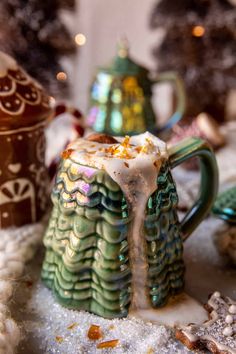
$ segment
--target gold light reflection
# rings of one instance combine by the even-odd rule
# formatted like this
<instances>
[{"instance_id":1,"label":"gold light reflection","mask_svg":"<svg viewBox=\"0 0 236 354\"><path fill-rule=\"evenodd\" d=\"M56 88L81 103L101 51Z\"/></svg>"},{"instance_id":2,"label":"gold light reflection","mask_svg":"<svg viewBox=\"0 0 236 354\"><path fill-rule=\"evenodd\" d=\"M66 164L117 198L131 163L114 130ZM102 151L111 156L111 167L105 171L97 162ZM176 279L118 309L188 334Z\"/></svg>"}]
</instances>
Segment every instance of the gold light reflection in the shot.
<instances>
[{"instance_id":1,"label":"gold light reflection","mask_svg":"<svg viewBox=\"0 0 236 354\"><path fill-rule=\"evenodd\" d=\"M58 72L56 76L57 80L60 81L66 81L67 79L67 74L64 72Z\"/></svg>"},{"instance_id":2,"label":"gold light reflection","mask_svg":"<svg viewBox=\"0 0 236 354\"><path fill-rule=\"evenodd\" d=\"M198 26L194 26L192 30L192 35L196 37L201 37L203 36L205 32L205 28L203 26L197 25Z\"/></svg>"},{"instance_id":3,"label":"gold light reflection","mask_svg":"<svg viewBox=\"0 0 236 354\"><path fill-rule=\"evenodd\" d=\"M78 33L77 35L76 33L75 39L75 43L79 46L83 46L86 42L86 36L84 34L80 33Z\"/></svg>"}]
</instances>

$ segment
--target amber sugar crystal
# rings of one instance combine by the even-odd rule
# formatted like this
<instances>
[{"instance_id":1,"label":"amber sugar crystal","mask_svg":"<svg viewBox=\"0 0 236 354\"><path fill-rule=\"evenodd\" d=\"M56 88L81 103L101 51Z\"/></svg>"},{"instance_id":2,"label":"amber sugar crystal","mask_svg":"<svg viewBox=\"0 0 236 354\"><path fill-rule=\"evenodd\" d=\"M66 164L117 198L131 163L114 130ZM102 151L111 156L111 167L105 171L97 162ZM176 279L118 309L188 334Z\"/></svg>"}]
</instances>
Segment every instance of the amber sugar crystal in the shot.
<instances>
[{"instance_id":1,"label":"amber sugar crystal","mask_svg":"<svg viewBox=\"0 0 236 354\"><path fill-rule=\"evenodd\" d=\"M113 339L115 340L111 340L98 343L97 346L98 349L115 348L119 343L119 340L117 339Z\"/></svg>"},{"instance_id":2,"label":"amber sugar crystal","mask_svg":"<svg viewBox=\"0 0 236 354\"><path fill-rule=\"evenodd\" d=\"M79 323L75 322L73 323L67 327L68 330L72 330L78 326L78 324Z\"/></svg>"},{"instance_id":3,"label":"amber sugar crystal","mask_svg":"<svg viewBox=\"0 0 236 354\"><path fill-rule=\"evenodd\" d=\"M68 149L64 151L63 151L61 155L62 158L65 159L69 158L72 153L74 150L72 149Z\"/></svg>"},{"instance_id":4,"label":"amber sugar crystal","mask_svg":"<svg viewBox=\"0 0 236 354\"><path fill-rule=\"evenodd\" d=\"M56 342L61 343L64 341L63 337L59 336L56 336L55 338Z\"/></svg>"},{"instance_id":5,"label":"amber sugar crystal","mask_svg":"<svg viewBox=\"0 0 236 354\"><path fill-rule=\"evenodd\" d=\"M103 333L100 327L101 326L96 325L92 324L94 325L91 325L88 331L87 335L90 340L97 340L102 338L103 337Z\"/></svg>"},{"instance_id":6,"label":"amber sugar crystal","mask_svg":"<svg viewBox=\"0 0 236 354\"><path fill-rule=\"evenodd\" d=\"M109 147L105 149L105 152L117 157L122 158L128 159L132 158L132 155L130 155L129 150L128 150L131 145L130 144L130 137L126 135L122 143L118 145L114 145Z\"/></svg>"}]
</instances>

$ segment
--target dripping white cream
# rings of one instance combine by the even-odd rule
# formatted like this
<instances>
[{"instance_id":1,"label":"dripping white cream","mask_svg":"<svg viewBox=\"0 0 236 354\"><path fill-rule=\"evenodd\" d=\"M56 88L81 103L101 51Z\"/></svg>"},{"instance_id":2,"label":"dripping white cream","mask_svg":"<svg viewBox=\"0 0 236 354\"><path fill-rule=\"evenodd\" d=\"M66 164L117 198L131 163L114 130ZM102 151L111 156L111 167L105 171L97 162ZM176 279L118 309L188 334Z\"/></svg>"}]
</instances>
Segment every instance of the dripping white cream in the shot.
<instances>
[{"instance_id":1,"label":"dripping white cream","mask_svg":"<svg viewBox=\"0 0 236 354\"><path fill-rule=\"evenodd\" d=\"M146 242L143 231L146 206L149 198L157 188L157 178L163 159L167 159L167 153L166 144L156 137L147 132L130 138L129 137L117 139L119 143L114 145L97 143L83 139L79 139L67 148L72 149L71 160L100 169L105 169L112 179L119 185L127 200L132 219L128 234L129 252L129 256L132 276L131 283L131 304L130 309L134 310L151 308L150 297L147 290L148 274L148 267L146 247Z\"/></svg>"}]
</instances>

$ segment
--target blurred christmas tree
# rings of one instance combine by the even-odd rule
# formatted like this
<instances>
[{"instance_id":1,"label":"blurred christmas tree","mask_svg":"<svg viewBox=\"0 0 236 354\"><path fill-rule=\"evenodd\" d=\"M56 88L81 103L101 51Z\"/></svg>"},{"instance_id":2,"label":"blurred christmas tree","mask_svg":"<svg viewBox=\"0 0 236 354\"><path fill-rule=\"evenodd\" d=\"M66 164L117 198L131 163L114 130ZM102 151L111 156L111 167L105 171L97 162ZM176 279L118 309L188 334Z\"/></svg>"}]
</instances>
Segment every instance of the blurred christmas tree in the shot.
<instances>
[{"instance_id":1,"label":"blurred christmas tree","mask_svg":"<svg viewBox=\"0 0 236 354\"><path fill-rule=\"evenodd\" d=\"M177 70L183 78L186 85L188 100L188 106L186 114L192 116L204 111L209 113L218 120L222 120L224 117L227 95L230 89L236 88L236 0L181 0L175 1L161 0L156 4L151 16L151 28L165 28L165 34L161 43L154 50L154 55L158 62L158 71L173 70Z\"/></svg>"},{"instance_id":2,"label":"blurred christmas tree","mask_svg":"<svg viewBox=\"0 0 236 354\"><path fill-rule=\"evenodd\" d=\"M46 87L51 94L58 96L66 93L68 87L65 74L60 76L57 80L57 73L63 71L60 61L62 56L66 56L75 52L75 44L68 30L61 20L60 15L61 9L65 8L71 10L74 8L74 0L0 0L0 50L4 51L15 57L20 64L34 77Z\"/></svg>"}]
</instances>

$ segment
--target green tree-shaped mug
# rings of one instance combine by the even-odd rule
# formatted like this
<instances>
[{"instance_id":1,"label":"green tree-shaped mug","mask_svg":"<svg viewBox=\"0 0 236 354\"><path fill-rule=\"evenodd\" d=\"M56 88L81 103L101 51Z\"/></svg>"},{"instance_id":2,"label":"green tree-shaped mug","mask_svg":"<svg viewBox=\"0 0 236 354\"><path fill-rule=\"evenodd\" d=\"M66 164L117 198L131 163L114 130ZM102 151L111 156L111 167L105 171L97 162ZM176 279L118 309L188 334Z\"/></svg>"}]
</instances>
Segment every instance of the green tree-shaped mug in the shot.
<instances>
[{"instance_id":1,"label":"green tree-shaped mug","mask_svg":"<svg viewBox=\"0 0 236 354\"><path fill-rule=\"evenodd\" d=\"M167 150L165 144L148 132L119 142L110 137L94 138L80 139L70 145L63 154L52 194L53 210L44 241L46 252L42 270L42 280L55 294L60 303L68 307L88 311L107 318L122 317L127 316L130 308L157 308L164 305L171 296L182 291L184 286L183 241L190 235L211 209L217 192L218 182L218 172L214 153L205 141L194 138L190 138ZM170 170L192 157L199 157L201 165L201 178L200 193L196 202L180 223L178 219L177 210L178 198L175 184ZM157 158L153 163L153 157L157 153Z\"/></svg>"}]
</instances>

